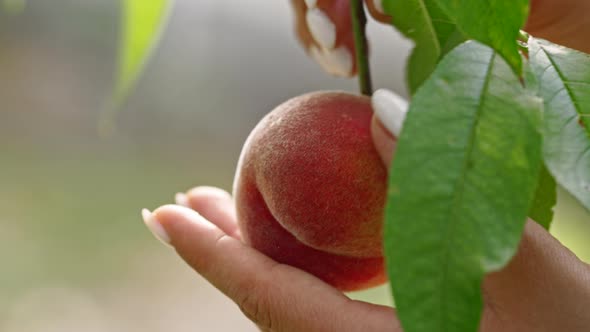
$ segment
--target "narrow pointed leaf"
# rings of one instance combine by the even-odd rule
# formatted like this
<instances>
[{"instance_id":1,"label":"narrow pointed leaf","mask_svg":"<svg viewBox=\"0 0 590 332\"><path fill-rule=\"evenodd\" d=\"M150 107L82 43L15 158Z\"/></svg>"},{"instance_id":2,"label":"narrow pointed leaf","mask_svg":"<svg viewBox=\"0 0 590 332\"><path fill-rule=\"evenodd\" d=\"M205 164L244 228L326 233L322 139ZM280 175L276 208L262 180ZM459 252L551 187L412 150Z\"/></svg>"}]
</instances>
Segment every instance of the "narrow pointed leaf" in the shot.
<instances>
[{"instance_id":1,"label":"narrow pointed leaf","mask_svg":"<svg viewBox=\"0 0 590 332\"><path fill-rule=\"evenodd\" d=\"M520 75L522 68L522 61L518 49L518 45L516 41L519 35L519 32L526 22L529 10L529 0L476 0L437 0L440 6L455 23L460 30L470 39L473 39L490 46L505 58L516 73Z\"/></svg>"},{"instance_id":2,"label":"narrow pointed leaf","mask_svg":"<svg viewBox=\"0 0 590 332\"><path fill-rule=\"evenodd\" d=\"M166 24L173 0L122 0L122 13L121 32L118 61L118 70L112 95L102 111L98 125L99 134L104 137L108 137L113 133L115 125L115 117L137 80L159 40L162 31Z\"/></svg>"},{"instance_id":3,"label":"narrow pointed leaf","mask_svg":"<svg viewBox=\"0 0 590 332\"><path fill-rule=\"evenodd\" d=\"M506 62L490 48L475 42L467 42L449 53L414 97L399 140L390 175L384 242L388 271L400 319L405 332L426 332L477 331L482 309L481 281L486 273L502 268L516 252L534 194L541 165L541 117L542 103L539 98L525 90Z\"/></svg>"},{"instance_id":4,"label":"narrow pointed leaf","mask_svg":"<svg viewBox=\"0 0 590 332\"><path fill-rule=\"evenodd\" d=\"M544 145L543 150L546 165L559 184L575 197L586 209L590 210L590 55L586 54L541 40L530 38L529 45L530 63L537 76L539 88L539 94L545 99L544 126Z\"/></svg>"},{"instance_id":5,"label":"narrow pointed leaf","mask_svg":"<svg viewBox=\"0 0 590 332\"><path fill-rule=\"evenodd\" d=\"M168 13L172 0L125 0L122 2L123 10L122 34L119 57L119 69L115 92L116 99L124 98L141 72L147 60L151 54L160 37L160 33L165 24Z\"/></svg>"},{"instance_id":6,"label":"narrow pointed leaf","mask_svg":"<svg viewBox=\"0 0 590 332\"><path fill-rule=\"evenodd\" d=\"M412 94L425 81L434 70L443 55L465 40L465 39L448 16L442 11L435 0L383 0L384 11L392 17L392 24L403 34L415 42L415 47L408 63L407 70L407 81Z\"/></svg>"}]
</instances>

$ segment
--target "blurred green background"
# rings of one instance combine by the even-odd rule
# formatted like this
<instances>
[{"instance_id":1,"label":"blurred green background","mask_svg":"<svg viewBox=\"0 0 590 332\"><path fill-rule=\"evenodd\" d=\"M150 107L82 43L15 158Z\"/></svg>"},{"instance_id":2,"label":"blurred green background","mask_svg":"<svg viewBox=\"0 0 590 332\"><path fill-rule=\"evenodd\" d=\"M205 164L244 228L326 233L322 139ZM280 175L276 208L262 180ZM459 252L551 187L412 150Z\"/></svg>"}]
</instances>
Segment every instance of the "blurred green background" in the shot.
<instances>
[{"instance_id":1,"label":"blurred green background","mask_svg":"<svg viewBox=\"0 0 590 332\"><path fill-rule=\"evenodd\" d=\"M161 42L117 119L117 130L107 138L97 134L99 118L114 85L121 25L121 0L29 0L23 8L20 0L0 0L0 226L0 332L138 331L256 331L233 304L184 265L176 255L153 239L141 221L139 210L171 202L175 193L197 185L215 185L229 190L241 145L254 124L277 104L293 96L318 89L356 90L356 81L328 78L300 49L294 38L289 1L239 0L177 0ZM369 24L376 86L391 88L403 94L403 65L411 45L388 27ZM585 260L590 262L590 217L562 193L553 233ZM380 303L388 303L386 286L352 296Z\"/></svg>"}]
</instances>

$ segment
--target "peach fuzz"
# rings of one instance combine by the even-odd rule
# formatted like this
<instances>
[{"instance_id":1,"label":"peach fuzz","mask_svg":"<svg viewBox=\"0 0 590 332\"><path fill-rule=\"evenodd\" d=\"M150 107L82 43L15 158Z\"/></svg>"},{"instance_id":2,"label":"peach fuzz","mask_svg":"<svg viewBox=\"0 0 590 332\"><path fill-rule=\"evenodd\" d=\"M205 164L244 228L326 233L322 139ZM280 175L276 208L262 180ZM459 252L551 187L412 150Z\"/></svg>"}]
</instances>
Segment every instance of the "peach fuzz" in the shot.
<instances>
[{"instance_id":1,"label":"peach fuzz","mask_svg":"<svg viewBox=\"0 0 590 332\"><path fill-rule=\"evenodd\" d=\"M248 137L240 156L233 189L240 229L245 242L275 260L304 270L343 291L358 290L378 285L386 281L382 248L382 222L386 192L387 172L371 140L371 126L372 110L369 98L340 92L316 92L294 98L284 103L263 118Z\"/></svg>"}]
</instances>

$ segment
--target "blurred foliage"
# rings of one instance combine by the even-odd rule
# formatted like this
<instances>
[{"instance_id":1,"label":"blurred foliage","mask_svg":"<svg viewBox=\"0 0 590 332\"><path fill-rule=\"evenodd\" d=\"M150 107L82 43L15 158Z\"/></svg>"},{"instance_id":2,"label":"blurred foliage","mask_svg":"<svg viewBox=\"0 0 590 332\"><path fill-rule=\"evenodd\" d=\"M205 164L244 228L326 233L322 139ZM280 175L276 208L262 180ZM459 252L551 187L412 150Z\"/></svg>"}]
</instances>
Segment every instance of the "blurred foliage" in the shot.
<instances>
[{"instance_id":1,"label":"blurred foliage","mask_svg":"<svg viewBox=\"0 0 590 332\"><path fill-rule=\"evenodd\" d=\"M121 4L123 13L122 17L119 53L119 67L112 97L112 103L108 103L99 124L99 130L104 135L108 135L112 132L114 124L114 116L121 107L124 100L129 94L157 45L173 4L174 0L123 0Z\"/></svg>"},{"instance_id":2,"label":"blurred foliage","mask_svg":"<svg viewBox=\"0 0 590 332\"><path fill-rule=\"evenodd\" d=\"M26 0L2 0L1 5L1 7L2 11L8 14L18 14L22 12L23 12L26 7Z\"/></svg>"},{"instance_id":3,"label":"blurred foliage","mask_svg":"<svg viewBox=\"0 0 590 332\"><path fill-rule=\"evenodd\" d=\"M173 0L126 0L121 3L123 8L121 39L119 61L119 71L115 88L115 98L118 99L124 98L141 72L158 41L165 24Z\"/></svg>"}]
</instances>

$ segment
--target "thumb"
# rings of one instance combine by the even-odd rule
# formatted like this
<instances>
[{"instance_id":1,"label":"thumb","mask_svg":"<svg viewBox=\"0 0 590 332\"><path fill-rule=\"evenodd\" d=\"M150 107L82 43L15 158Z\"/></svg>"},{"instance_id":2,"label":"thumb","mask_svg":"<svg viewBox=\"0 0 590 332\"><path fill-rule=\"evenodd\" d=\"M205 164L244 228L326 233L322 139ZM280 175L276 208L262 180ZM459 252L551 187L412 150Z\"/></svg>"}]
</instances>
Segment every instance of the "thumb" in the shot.
<instances>
[{"instance_id":1,"label":"thumb","mask_svg":"<svg viewBox=\"0 0 590 332\"><path fill-rule=\"evenodd\" d=\"M372 95L372 105L374 114L371 125L371 132L374 144L386 167L389 168L394 153L396 141L401 132L403 123L409 106L407 101L402 97L387 89L379 89Z\"/></svg>"}]
</instances>

